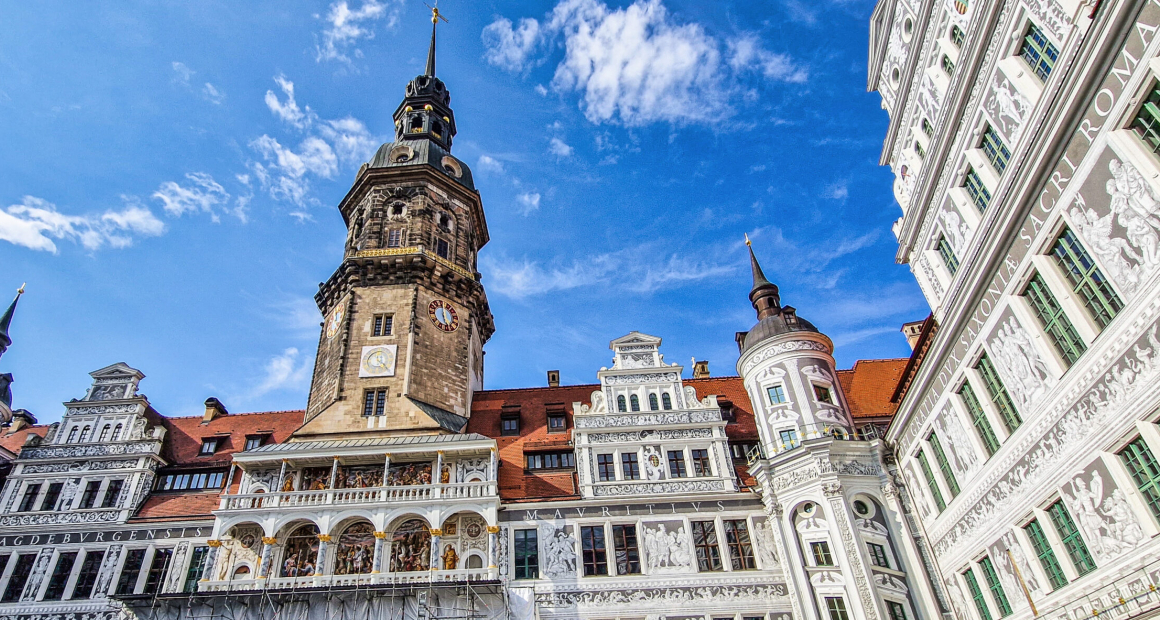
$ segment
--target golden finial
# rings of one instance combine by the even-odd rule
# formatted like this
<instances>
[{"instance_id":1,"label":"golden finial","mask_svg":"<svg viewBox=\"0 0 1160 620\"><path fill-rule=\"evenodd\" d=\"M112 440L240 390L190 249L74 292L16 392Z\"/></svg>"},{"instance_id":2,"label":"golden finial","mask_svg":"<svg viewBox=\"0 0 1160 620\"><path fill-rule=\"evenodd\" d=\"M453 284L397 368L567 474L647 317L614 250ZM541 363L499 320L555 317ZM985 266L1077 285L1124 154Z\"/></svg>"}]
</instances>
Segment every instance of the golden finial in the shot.
<instances>
[{"instance_id":1,"label":"golden finial","mask_svg":"<svg viewBox=\"0 0 1160 620\"><path fill-rule=\"evenodd\" d=\"M448 21L440 12L437 5L437 0L434 5L425 5L432 10L432 16L431 20L434 25L440 20L448 24Z\"/></svg>"},{"instance_id":2,"label":"golden finial","mask_svg":"<svg viewBox=\"0 0 1160 620\"><path fill-rule=\"evenodd\" d=\"M750 246L752 245L750 240L748 237L747 233L744 234L745 238L745 242L748 247L752 247Z\"/></svg>"},{"instance_id":3,"label":"golden finial","mask_svg":"<svg viewBox=\"0 0 1160 620\"><path fill-rule=\"evenodd\" d=\"M22 283L21 287L18 289L17 294L18 296L23 294L25 291L26 282Z\"/></svg>"}]
</instances>

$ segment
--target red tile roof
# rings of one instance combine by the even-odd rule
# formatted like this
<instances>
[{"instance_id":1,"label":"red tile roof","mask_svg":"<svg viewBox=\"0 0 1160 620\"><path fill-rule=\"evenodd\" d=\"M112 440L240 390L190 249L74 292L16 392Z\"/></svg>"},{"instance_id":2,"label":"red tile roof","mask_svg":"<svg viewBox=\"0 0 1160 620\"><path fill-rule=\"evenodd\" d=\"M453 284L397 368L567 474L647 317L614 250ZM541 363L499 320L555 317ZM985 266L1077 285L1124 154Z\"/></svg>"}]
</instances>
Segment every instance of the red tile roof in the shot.
<instances>
[{"instance_id":1,"label":"red tile roof","mask_svg":"<svg viewBox=\"0 0 1160 620\"><path fill-rule=\"evenodd\" d=\"M898 359L858 360L852 369L838 371L838 378L845 394L855 421L885 421L892 417L897 409L898 403L890 401L908 364L908 358L896 358Z\"/></svg>"},{"instance_id":2,"label":"red tile roof","mask_svg":"<svg viewBox=\"0 0 1160 620\"><path fill-rule=\"evenodd\" d=\"M18 454L21 448L29 435L32 434L42 437L46 435L51 425L34 425L22 428L13 433L9 433L6 429L0 437L0 446L8 450L14 454Z\"/></svg>"},{"instance_id":3,"label":"red tile roof","mask_svg":"<svg viewBox=\"0 0 1160 620\"><path fill-rule=\"evenodd\" d=\"M202 416L180 417L172 418L159 416L158 421L166 427L165 447L162 456L173 465L188 466L229 466L233 453L242 451L247 436L260 435L271 435L265 442L282 443L303 423L304 410L252 413L231 413L219 416L204 424ZM206 456L198 455L204 438L218 438L218 446L214 454Z\"/></svg>"},{"instance_id":4,"label":"red tile roof","mask_svg":"<svg viewBox=\"0 0 1160 620\"><path fill-rule=\"evenodd\" d=\"M159 493L150 495L130 522L177 520L187 520L192 518L213 519L212 511L218 508L220 501L220 491L214 491L195 491L171 493Z\"/></svg>"}]
</instances>

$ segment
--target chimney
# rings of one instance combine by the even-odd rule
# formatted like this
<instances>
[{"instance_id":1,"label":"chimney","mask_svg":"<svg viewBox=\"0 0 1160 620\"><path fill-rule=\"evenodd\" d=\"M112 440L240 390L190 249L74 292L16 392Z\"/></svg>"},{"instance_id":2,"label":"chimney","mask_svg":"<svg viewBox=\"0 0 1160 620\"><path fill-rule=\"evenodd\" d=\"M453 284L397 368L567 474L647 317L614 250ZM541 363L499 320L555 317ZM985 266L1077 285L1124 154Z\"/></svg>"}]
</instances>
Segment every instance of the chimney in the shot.
<instances>
[{"instance_id":1,"label":"chimney","mask_svg":"<svg viewBox=\"0 0 1160 620\"><path fill-rule=\"evenodd\" d=\"M215 397L210 397L205 402L205 412L202 423L207 424L218 416L223 416L228 415L228 412L223 404Z\"/></svg>"},{"instance_id":2,"label":"chimney","mask_svg":"<svg viewBox=\"0 0 1160 620\"><path fill-rule=\"evenodd\" d=\"M548 387L559 387L560 383L560 374L559 370L548 370L547 373Z\"/></svg>"},{"instance_id":3,"label":"chimney","mask_svg":"<svg viewBox=\"0 0 1160 620\"><path fill-rule=\"evenodd\" d=\"M696 379L709 378L710 374L708 365L708 361L694 361L693 370L693 378Z\"/></svg>"},{"instance_id":4,"label":"chimney","mask_svg":"<svg viewBox=\"0 0 1160 620\"><path fill-rule=\"evenodd\" d=\"M14 433L23 428L37 424L37 420L32 413L25 409L18 409L13 411L11 420L8 431L10 433Z\"/></svg>"},{"instance_id":5,"label":"chimney","mask_svg":"<svg viewBox=\"0 0 1160 620\"><path fill-rule=\"evenodd\" d=\"M901 330L906 338L908 343L912 350L914 350L922 330L925 320L906 323L902 326Z\"/></svg>"}]
</instances>

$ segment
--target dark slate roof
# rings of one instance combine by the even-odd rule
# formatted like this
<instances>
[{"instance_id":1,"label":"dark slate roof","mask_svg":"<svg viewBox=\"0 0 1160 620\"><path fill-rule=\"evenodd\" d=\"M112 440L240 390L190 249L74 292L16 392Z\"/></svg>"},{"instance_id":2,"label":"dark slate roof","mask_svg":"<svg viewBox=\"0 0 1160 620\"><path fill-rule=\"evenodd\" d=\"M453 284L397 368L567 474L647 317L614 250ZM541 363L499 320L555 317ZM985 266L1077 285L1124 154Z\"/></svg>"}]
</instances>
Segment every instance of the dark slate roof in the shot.
<instances>
[{"instance_id":1,"label":"dark slate roof","mask_svg":"<svg viewBox=\"0 0 1160 620\"><path fill-rule=\"evenodd\" d=\"M792 325L787 324L784 318L784 312L761 320L746 334L740 348L742 355L751 347L766 339L793 332L811 332L818 333L819 331L814 325L802 317L796 315L796 324Z\"/></svg>"},{"instance_id":2,"label":"dark slate roof","mask_svg":"<svg viewBox=\"0 0 1160 620\"><path fill-rule=\"evenodd\" d=\"M456 158L441 146L427 139L411 140L404 139L395 142L382 144L369 163L369 168L398 168L425 165L432 167L469 190L475 191L472 173L466 163ZM458 177L443 165L444 157L451 157L458 165L462 174ZM409 157L403 161L399 156L400 153L409 153Z\"/></svg>"}]
</instances>

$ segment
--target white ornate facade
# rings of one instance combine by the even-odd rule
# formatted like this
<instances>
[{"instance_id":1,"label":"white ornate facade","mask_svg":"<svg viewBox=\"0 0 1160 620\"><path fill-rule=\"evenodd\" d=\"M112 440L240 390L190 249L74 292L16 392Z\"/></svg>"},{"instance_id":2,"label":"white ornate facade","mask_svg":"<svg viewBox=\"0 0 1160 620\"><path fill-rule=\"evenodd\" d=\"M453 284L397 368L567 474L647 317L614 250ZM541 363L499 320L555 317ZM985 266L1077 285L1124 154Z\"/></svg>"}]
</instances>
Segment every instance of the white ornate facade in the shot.
<instances>
[{"instance_id":1,"label":"white ornate facade","mask_svg":"<svg viewBox=\"0 0 1160 620\"><path fill-rule=\"evenodd\" d=\"M894 446L937 563L939 580L958 618L1148 617L1160 609L1160 512L1157 479L1160 329L1160 165L1152 128L1160 69L1160 4L1145 1L1015 0L989 2L883 0L874 11L869 85L880 92L891 121L882 160L897 173L896 194L904 215L894 226L900 242L898 260L910 264L939 325L912 377L887 440Z\"/></svg>"}]
</instances>

